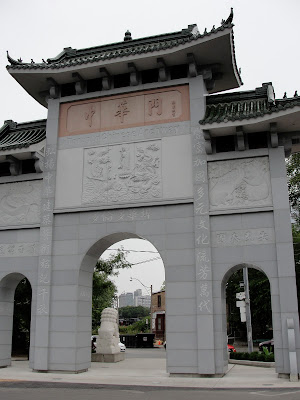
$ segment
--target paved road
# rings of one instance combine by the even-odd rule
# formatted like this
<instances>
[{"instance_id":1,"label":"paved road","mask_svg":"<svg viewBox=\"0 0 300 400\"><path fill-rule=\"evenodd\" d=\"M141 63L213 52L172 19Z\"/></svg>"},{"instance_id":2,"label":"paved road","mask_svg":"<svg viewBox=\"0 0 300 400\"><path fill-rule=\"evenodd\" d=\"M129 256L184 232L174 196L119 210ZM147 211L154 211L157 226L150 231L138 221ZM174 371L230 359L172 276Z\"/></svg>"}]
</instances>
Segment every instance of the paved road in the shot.
<instances>
[{"instance_id":1,"label":"paved road","mask_svg":"<svg viewBox=\"0 0 300 400\"><path fill-rule=\"evenodd\" d=\"M221 390L205 390L181 388L172 389L168 388L146 387L121 387L101 385L69 384L39 383L33 382L20 383L12 382L1 382L0 389L0 398L4 400L83 400L141 400L139 399L148 400L212 400L259 400L280 398L282 400L299 400L300 394L300 390L285 389L277 390Z\"/></svg>"},{"instance_id":2,"label":"paved road","mask_svg":"<svg viewBox=\"0 0 300 400\"><path fill-rule=\"evenodd\" d=\"M153 358L166 359L166 350L162 347L158 348L127 348L126 351L126 358L145 358L145 359L149 358Z\"/></svg>"}]
</instances>

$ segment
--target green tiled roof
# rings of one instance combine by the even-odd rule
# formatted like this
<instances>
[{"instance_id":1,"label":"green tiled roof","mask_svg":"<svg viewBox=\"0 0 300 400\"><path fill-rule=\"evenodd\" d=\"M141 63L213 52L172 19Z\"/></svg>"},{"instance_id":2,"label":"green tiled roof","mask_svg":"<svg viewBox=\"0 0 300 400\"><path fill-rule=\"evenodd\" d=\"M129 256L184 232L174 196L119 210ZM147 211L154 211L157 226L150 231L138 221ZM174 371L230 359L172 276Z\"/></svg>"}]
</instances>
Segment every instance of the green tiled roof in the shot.
<instances>
[{"instance_id":1,"label":"green tiled roof","mask_svg":"<svg viewBox=\"0 0 300 400\"><path fill-rule=\"evenodd\" d=\"M29 146L40 142L46 138L46 120L40 120L27 123L17 124L12 121L5 121L4 125L0 129L0 151L29 147Z\"/></svg>"},{"instance_id":2,"label":"green tiled roof","mask_svg":"<svg viewBox=\"0 0 300 400\"><path fill-rule=\"evenodd\" d=\"M196 25L189 25L187 29L176 32L154 36L132 40L130 32L126 32L124 40L125 41L106 45L77 50L70 47L63 50L57 57L48 59L40 63L35 63L32 59L31 63L23 63L21 59L15 60L7 55L10 65L6 67L10 69L55 69L102 61L119 57L124 57L169 49L195 41L199 39L208 37L226 29L233 27L232 21L233 17L233 10L226 21L222 21L221 26L217 28L213 27L210 31L205 30L201 35Z\"/></svg>"},{"instance_id":3,"label":"green tiled roof","mask_svg":"<svg viewBox=\"0 0 300 400\"><path fill-rule=\"evenodd\" d=\"M238 121L247 120L264 116L265 115L275 113L298 106L300 106L300 97L295 93L294 98L272 99L268 99L267 89L269 85L267 84L253 91L249 91L218 95L212 95L207 97L206 113L203 119L198 122L202 125L217 123L225 123L231 121Z\"/></svg>"}]
</instances>

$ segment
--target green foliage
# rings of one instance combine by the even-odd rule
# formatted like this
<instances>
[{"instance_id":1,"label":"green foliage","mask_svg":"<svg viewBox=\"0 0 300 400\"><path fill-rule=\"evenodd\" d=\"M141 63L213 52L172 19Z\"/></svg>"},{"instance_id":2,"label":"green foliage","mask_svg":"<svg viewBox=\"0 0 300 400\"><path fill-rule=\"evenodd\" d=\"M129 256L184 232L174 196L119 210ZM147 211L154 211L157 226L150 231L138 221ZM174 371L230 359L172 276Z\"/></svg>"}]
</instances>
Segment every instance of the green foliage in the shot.
<instances>
[{"instance_id":1,"label":"green foliage","mask_svg":"<svg viewBox=\"0 0 300 400\"><path fill-rule=\"evenodd\" d=\"M13 334L12 351L19 354L23 353L27 353L29 349L30 330L31 314L31 305L32 291L31 286L28 280L25 278L20 281L15 292L14 305Z\"/></svg>"},{"instance_id":2,"label":"green foliage","mask_svg":"<svg viewBox=\"0 0 300 400\"><path fill-rule=\"evenodd\" d=\"M267 355L263 353L257 352L247 353L249 352L233 352L231 353L230 354L230 359L241 360L257 361L266 362L274 362L274 355L275 354L271 353Z\"/></svg>"},{"instance_id":3,"label":"green foliage","mask_svg":"<svg viewBox=\"0 0 300 400\"><path fill-rule=\"evenodd\" d=\"M272 355L274 353L270 351L269 350L267 347L263 346L262 348L263 350L263 354L266 356Z\"/></svg>"},{"instance_id":4,"label":"green foliage","mask_svg":"<svg viewBox=\"0 0 300 400\"><path fill-rule=\"evenodd\" d=\"M127 326L120 326L119 328L120 334L135 334L143 332L144 333L149 333L150 331L150 320L149 316L147 317L145 317L139 321L136 322L131 325ZM148 324L147 322L148 320Z\"/></svg>"},{"instance_id":5,"label":"green foliage","mask_svg":"<svg viewBox=\"0 0 300 400\"><path fill-rule=\"evenodd\" d=\"M298 299L298 309L300 312L300 211L300 153L297 153L290 156L287 160L286 164L288 181L289 199L291 207L291 215L293 220L292 229L293 237L294 257L295 263L296 279Z\"/></svg>"},{"instance_id":6,"label":"green foliage","mask_svg":"<svg viewBox=\"0 0 300 400\"><path fill-rule=\"evenodd\" d=\"M111 277L119 275L119 269L130 268L131 264L126 259L126 252L122 249L118 249L117 253L110 256L108 260L99 259L95 267L93 275L93 284L92 307L92 332L97 334L97 330L100 324L101 314L104 308L112 306L114 298L116 297L117 291L115 284L111 281Z\"/></svg>"},{"instance_id":7,"label":"green foliage","mask_svg":"<svg viewBox=\"0 0 300 400\"><path fill-rule=\"evenodd\" d=\"M291 213L293 218L298 226L300 225L300 217L299 213L300 207L300 203L299 199L300 193L300 152L295 154L291 155L288 159L286 163L288 182L289 198L291 206Z\"/></svg>"},{"instance_id":8,"label":"green foliage","mask_svg":"<svg viewBox=\"0 0 300 400\"><path fill-rule=\"evenodd\" d=\"M119 308L119 317L122 318L126 319L129 318L141 318L147 316L149 316L150 312L150 308L145 307L141 306L135 306L137 307L131 306L125 306L127 307L123 307Z\"/></svg>"}]
</instances>

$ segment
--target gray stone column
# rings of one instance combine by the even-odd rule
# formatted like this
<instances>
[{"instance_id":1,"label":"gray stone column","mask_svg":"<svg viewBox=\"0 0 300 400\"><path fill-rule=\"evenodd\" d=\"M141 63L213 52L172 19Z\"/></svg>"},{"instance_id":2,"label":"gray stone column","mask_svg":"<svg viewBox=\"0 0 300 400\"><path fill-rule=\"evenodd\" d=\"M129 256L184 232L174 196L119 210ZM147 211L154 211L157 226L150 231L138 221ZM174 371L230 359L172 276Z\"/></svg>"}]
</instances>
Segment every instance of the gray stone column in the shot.
<instances>
[{"instance_id":1,"label":"gray stone column","mask_svg":"<svg viewBox=\"0 0 300 400\"><path fill-rule=\"evenodd\" d=\"M214 324L213 317L214 309L212 287L211 254L210 233L209 210L208 183L206 154L203 133L199 126L199 120L204 117L205 109L205 98L206 90L202 76L199 76L195 78L191 78L190 92L192 147L193 179L194 185L194 225L195 233L196 287L197 333L198 371L200 375L209 374L216 375L214 347Z\"/></svg>"},{"instance_id":2,"label":"gray stone column","mask_svg":"<svg viewBox=\"0 0 300 400\"><path fill-rule=\"evenodd\" d=\"M2 367L11 366L11 357L12 335L13 321L14 299L14 295L15 289L13 288L0 286L0 324L2 328L0 332L0 368Z\"/></svg>"},{"instance_id":3,"label":"gray stone column","mask_svg":"<svg viewBox=\"0 0 300 400\"><path fill-rule=\"evenodd\" d=\"M295 276L295 271L292 234L287 184L285 160L283 146L269 150L270 170L273 201L274 213L274 218L278 272L278 292L276 283L274 281L272 297L273 324L276 358L276 369L278 373L290 373L290 363L287 321L292 319L295 331L296 356L294 360L300 373L300 349L299 326L299 320L297 298L297 292Z\"/></svg>"},{"instance_id":4,"label":"gray stone column","mask_svg":"<svg viewBox=\"0 0 300 400\"><path fill-rule=\"evenodd\" d=\"M49 369L49 333L50 305L52 258L53 222L53 214L55 194L56 170L57 144L59 109L59 100L48 99L48 112L45 155L44 164L44 176L42 188L40 231L40 242L39 257L38 278L36 296L35 329L35 338L32 369L37 370L45 371Z\"/></svg>"}]
</instances>

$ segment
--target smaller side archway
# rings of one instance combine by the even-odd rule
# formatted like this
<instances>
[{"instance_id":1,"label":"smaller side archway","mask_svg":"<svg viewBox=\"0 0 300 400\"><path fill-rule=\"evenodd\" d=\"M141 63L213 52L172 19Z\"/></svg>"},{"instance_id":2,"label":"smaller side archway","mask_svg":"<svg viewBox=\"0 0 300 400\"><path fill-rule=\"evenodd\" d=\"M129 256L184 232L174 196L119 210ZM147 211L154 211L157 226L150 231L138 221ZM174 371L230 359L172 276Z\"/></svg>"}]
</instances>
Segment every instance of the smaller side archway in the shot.
<instances>
[{"instance_id":1,"label":"smaller side archway","mask_svg":"<svg viewBox=\"0 0 300 400\"><path fill-rule=\"evenodd\" d=\"M20 273L11 273L2 278L0 282L0 367L5 367L11 365L12 337L13 324L14 308L14 302L15 292L17 285L26 277Z\"/></svg>"},{"instance_id":2,"label":"smaller side archway","mask_svg":"<svg viewBox=\"0 0 300 400\"><path fill-rule=\"evenodd\" d=\"M271 297L266 299L267 304L268 302L270 317L268 320L271 323L265 325L270 325L269 328L274 325L274 320L276 320L276 313L274 313L273 306L276 301L276 296L273 295L277 292L272 286L276 283L269 277L267 272L263 270L260 266L252 264L246 263L242 263L233 266L227 270L222 279L221 284L217 290L219 290L219 294L221 299L222 309L221 315L216 322L216 326L220 327L220 340L218 352L219 350L222 354L221 356L223 360L224 370L226 370L228 365L228 358L227 345L228 333L230 333L230 329L228 332L228 310L226 298L226 291L229 279L231 278L233 274L246 267L251 271L256 270L253 272L261 272L265 282L266 292L266 296ZM250 299L256 294L250 291ZM246 332L246 324L244 329ZM258 332L262 333L262 328L259 332Z\"/></svg>"}]
</instances>

